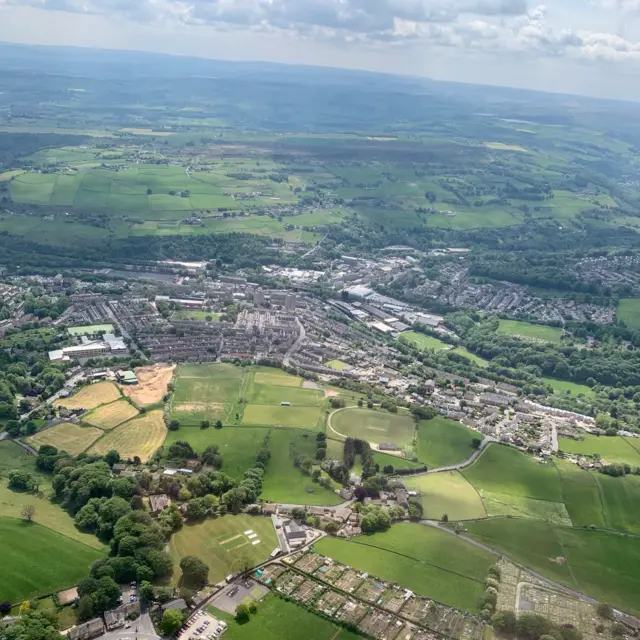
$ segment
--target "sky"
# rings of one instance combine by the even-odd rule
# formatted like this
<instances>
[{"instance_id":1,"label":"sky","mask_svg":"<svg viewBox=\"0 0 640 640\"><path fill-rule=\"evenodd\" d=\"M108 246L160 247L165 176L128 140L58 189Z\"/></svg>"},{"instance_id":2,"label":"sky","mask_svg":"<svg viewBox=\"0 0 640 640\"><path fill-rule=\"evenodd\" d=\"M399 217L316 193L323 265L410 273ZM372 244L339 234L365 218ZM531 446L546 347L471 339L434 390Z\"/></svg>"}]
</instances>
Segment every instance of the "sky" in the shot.
<instances>
[{"instance_id":1,"label":"sky","mask_svg":"<svg viewBox=\"0 0 640 640\"><path fill-rule=\"evenodd\" d=\"M431 77L435 79L509 86L640 101L640 0L553 0L547 5L528 0L0 0L0 40L19 43L138 50L230 60L255 60L352 68Z\"/></svg>"}]
</instances>

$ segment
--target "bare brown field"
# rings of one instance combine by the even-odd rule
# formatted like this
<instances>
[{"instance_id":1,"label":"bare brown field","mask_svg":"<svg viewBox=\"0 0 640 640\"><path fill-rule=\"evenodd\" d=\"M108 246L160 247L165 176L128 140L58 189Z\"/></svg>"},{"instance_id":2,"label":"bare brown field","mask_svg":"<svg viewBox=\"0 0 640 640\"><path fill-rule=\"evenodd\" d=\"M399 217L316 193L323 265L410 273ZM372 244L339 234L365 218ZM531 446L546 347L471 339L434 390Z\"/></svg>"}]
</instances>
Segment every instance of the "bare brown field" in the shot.
<instances>
[{"instance_id":1,"label":"bare brown field","mask_svg":"<svg viewBox=\"0 0 640 640\"><path fill-rule=\"evenodd\" d=\"M138 410L126 400L122 399L109 404L103 405L83 417L83 421L96 427L106 430L110 430L123 423L133 418L139 414Z\"/></svg>"},{"instance_id":2,"label":"bare brown field","mask_svg":"<svg viewBox=\"0 0 640 640\"><path fill-rule=\"evenodd\" d=\"M103 455L112 449L118 451L123 459L133 459L136 455L143 462L147 462L163 443L167 432L162 411L155 410L127 422L109 432L90 449L90 454Z\"/></svg>"},{"instance_id":3,"label":"bare brown field","mask_svg":"<svg viewBox=\"0 0 640 640\"><path fill-rule=\"evenodd\" d=\"M36 434L26 441L37 449L43 445L51 445L74 456L78 455L87 449L99 438L103 435L103 431L99 429L91 427L81 427L72 423L62 423Z\"/></svg>"},{"instance_id":4,"label":"bare brown field","mask_svg":"<svg viewBox=\"0 0 640 640\"><path fill-rule=\"evenodd\" d=\"M120 387L123 394L128 397L139 406L148 406L160 402L166 393L168 385L172 378L175 367L174 365L154 365L154 366L135 368L135 373L138 379L138 384L130 386L125 384Z\"/></svg>"},{"instance_id":5,"label":"bare brown field","mask_svg":"<svg viewBox=\"0 0 640 640\"><path fill-rule=\"evenodd\" d=\"M63 398L55 401L53 406L61 406L70 409L84 409L88 411L94 409L103 404L107 404L118 400L121 396L117 386L113 382L103 381L84 387L76 394L68 398Z\"/></svg>"}]
</instances>

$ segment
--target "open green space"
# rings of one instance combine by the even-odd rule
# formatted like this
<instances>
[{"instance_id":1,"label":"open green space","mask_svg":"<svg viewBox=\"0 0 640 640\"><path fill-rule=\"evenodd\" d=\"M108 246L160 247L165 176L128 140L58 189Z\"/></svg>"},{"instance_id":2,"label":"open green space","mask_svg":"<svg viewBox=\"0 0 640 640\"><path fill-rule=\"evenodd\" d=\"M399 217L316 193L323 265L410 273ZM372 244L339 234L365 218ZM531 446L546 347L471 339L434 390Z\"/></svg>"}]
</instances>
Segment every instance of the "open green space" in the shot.
<instances>
[{"instance_id":1,"label":"open green space","mask_svg":"<svg viewBox=\"0 0 640 640\"><path fill-rule=\"evenodd\" d=\"M294 465L295 457L315 459L316 444L315 433L296 429L271 429L268 446L271 456L263 482L262 499L281 503L314 505L332 505L342 502L340 496L333 491L313 482L310 476L304 475L302 471Z\"/></svg>"},{"instance_id":2,"label":"open green space","mask_svg":"<svg viewBox=\"0 0 640 640\"><path fill-rule=\"evenodd\" d=\"M252 404L275 406L281 406L282 402L289 403L293 408L304 407L318 407L324 402L324 394L318 390L297 388L290 386L284 386L277 384L260 383L254 381L250 388L248 402Z\"/></svg>"},{"instance_id":3,"label":"open green space","mask_svg":"<svg viewBox=\"0 0 640 640\"><path fill-rule=\"evenodd\" d=\"M575 464L557 458L555 463L560 475L565 505L574 526L592 526L605 528L607 525L603 511L603 505L600 491L595 474L581 469Z\"/></svg>"},{"instance_id":4,"label":"open green space","mask_svg":"<svg viewBox=\"0 0 640 640\"><path fill-rule=\"evenodd\" d=\"M562 335L562 329L560 328L534 324L519 321L499 319L498 333L502 333L518 337L550 342L559 343Z\"/></svg>"},{"instance_id":5,"label":"open green space","mask_svg":"<svg viewBox=\"0 0 640 640\"><path fill-rule=\"evenodd\" d=\"M245 406L243 417L243 425L261 425L290 428L311 429L319 429L321 416L320 409L316 407L302 406L278 406L258 404L251 404Z\"/></svg>"},{"instance_id":6,"label":"open green space","mask_svg":"<svg viewBox=\"0 0 640 640\"><path fill-rule=\"evenodd\" d=\"M553 463L542 463L513 448L497 444L490 444L470 467L463 470L463 474L482 495L484 491L525 497L552 502L562 502L562 491L559 474Z\"/></svg>"},{"instance_id":7,"label":"open green space","mask_svg":"<svg viewBox=\"0 0 640 640\"><path fill-rule=\"evenodd\" d=\"M601 496L604 507L604 514L607 525L611 528L634 534L640 534L640 477L632 475L617 478L594 472L594 477L600 488Z\"/></svg>"},{"instance_id":8,"label":"open green space","mask_svg":"<svg viewBox=\"0 0 640 640\"><path fill-rule=\"evenodd\" d=\"M640 298L626 298L619 301L616 311L616 320L623 322L630 329L640 329Z\"/></svg>"},{"instance_id":9,"label":"open green space","mask_svg":"<svg viewBox=\"0 0 640 640\"><path fill-rule=\"evenodd\" d=\"M467 523L468 534L491 548L553 580L633 614L640 615L640 545L637 538L611 533L561 527L533 520L500 518Z\"/></svg>"},{"instance_id":10,"label":"open green space","mask_svg":"<svg viewBox=\"0 0 640 640\"><path fill-rule=\"evenodd\" d=\"M280 598L275 594L269 594L258 603L258 611L247 624L238 624L232 616L213 607L209 607L210 612L219 619L223 620L229 625L223 637L231 640L282 640L288 638L304 638L310 640L357 640L360 636L346 630L292 602Z\"/></svg>"},{"instance_id":11,"label":"open green space","mask_svg":"<svg viewBox=\"0 0 640 640\"><path fill-rule=\"evenodd\" d=\"M403 477L403 482L407 489L417 491L419 500L423 507L423 515L425 519L440 520L446 513L450 521L457 520L479 519L487 516L481 497L473 486L457 470L437 473Z\"/></svg>"},{"instance_id":12,"label":"open green space","mask_svg":"<svg viewBox=\"0 0 640 640\"><path fill-rule=\"evenodd\" d=\"M413 331L407 331L400 334L398 338L401 342L405 342L421 350L434 350L436 351L449 348L448 344L434 337Z\"/></svg>"},{"instance_id":13,"label":"open green space","mask_svg":"<svg viewBox=\"0 0 640 640\"><path fill-rule=\"evenodd\" d=\"M212 321L219 321L219 316L217 313L209 311L183 309L174 312L171 319L180 320Z\"/></svg>"},{"instance_id":14,"label":"open green space","mask_svg":"<svg viewBox=\"0 0 640 640\"><path fill-rule=\"evenodd\" d=\"M544 383L553 387L554 393L569 393L574 396L577 396L581 394L589 398L594 397L594 393L592 389L586 385L576 383L569 381L560 380L552 378L543 377L542 379Z\"/></svg>"},{"instance_id":15,"label":"open green space","mask_svg":"<svg viewBox=\"0 0 640 640\"><path fill-rule=\"evenodd\" d=\"M76 585L79 580L87 576L92 563L103 557L103 552L67 537L56 531L34 522L29 523L22 520L8 517L3 510L3 515L0 519L0 541L2 541L2 569L0 573L0 592L3 598L15 602L50 593Z\"/></svg>"},{"instance_id":16,"label":"open green space","mask_svg":"<svg viewBox=\"0 0 640 640\"><path fill-rule=\"evenodd\" d=\"M70 327L68 330L69 334L76 336L81 335L93 335L99 333L111 333L115 330L112 324L97 324L95 325L89 325L74 327Z\"/></svg>"},{"instance_id":17,"label":"open green space","mask_svg":"<svg viewBox=\"0 0 640 640\"><path fill-rule=\"evenodd\" d=\"M477 611L478 600L484 590L483 583L489 568L495 560L494 556L448 533L428 526L416 524L395 524L387 532L356 538L350 541L336 538L324 538L314 545L316 551L354 568L393 582L444 604L470 611Z\"/></svg>"},{"instance_id":18,"label":"open green space","mask_svg":"<svg viewBox=\"0 0 640 640\"><path fill-rule=\"evenodd\" d=\"M350 365L339 360L332 360L325 363L324 366L331 368L338 371L342 371L350 369Z\"/></svg>"},{"instance_id":19,"label":"open green space","mask_svg":"<svg viewBox=\"0 0 640 640\"><path fill-rule=\"evenodd\" d=\"M585 433L584 440L576 440L569 438L559 437L559 449L567 453L586 456L598 454L603 460L609 463L627 463L633 467L640 466L640 452L633 447L628 440L620 436L598 436Z\"/></svg>"},{"instance_id":20,"label":"open green space","mask_svg":"<svg viewBox=\"0 0 640 640\"><path fill-rule=\"evenodd\" d=\"M0 478L8 478L9 472L13 470L24 470L44 478L48 476L37 471L35 464L35 457L13 441L3 439L0 443Z\"/></svg>"},{"instance_id":21,"label":"open green space","mask_svg":"<svg viewBox=\"0 0 640 640\"><path fill-rule=\"evenodd\" d=\"M177 583L181 574L179 566L180 559L189 555L196 555L209 566L209 583L214 584L219 582L231 573L237 572L265 561L278 544L274 528L270 518L256 517L245 515L227 515L195 524L188 524L172 536L169 544L174 566L173 584ZM254 533L256 537L249 538Z\"/></svg>"},{"instance_id":22,"label":"open green space","mask_svg":"<svg viewBox=\"0 0 640 640\"><path fill-rule=\"evenodd\" d=\"M406 413L391 413L381 409L377 410L354 408L338 409L330 417L331 430L340 437L352 437L379 444L384 443L392 443L400 447L413 443L415 424L412 417Z\"/></svg>"},{"instance_id":23,"label":"open green space","mask_svg":"<svg viewBox=\"0 0 640 640\"><path fill-rule=\"evenodd\" d=\"M571 527L572 523L568 510L563 502L555 502L530 498L525 496L480 490L483 502L489 517L503 516L532 518Z\"/></svg>"},{"instance_id":24,"label":"open green space","mask_svg":"<svg viewBox=\"0 0 640 640\"><path fill-rule=\"evenodd\" d=\"M433 419L420 421L417 430L417 451L418 459L430 467L439 467L453 465L467 460L474 452L472 442L474 438L483 439L483 435L458 422L436 415Z\"/></svg>"},{"instance_id":25,"label":"open green space","mask_svg":"<svg viewBox=\"0 0 640 640\"><path fill-rule=\"evenodd\" d=\"M489 361L469 351L463 346L458 346L451 350L451 353L455 353L461 356L477 365L477 366L485 368L489 366Z\"/></svg>"}]
</instances>

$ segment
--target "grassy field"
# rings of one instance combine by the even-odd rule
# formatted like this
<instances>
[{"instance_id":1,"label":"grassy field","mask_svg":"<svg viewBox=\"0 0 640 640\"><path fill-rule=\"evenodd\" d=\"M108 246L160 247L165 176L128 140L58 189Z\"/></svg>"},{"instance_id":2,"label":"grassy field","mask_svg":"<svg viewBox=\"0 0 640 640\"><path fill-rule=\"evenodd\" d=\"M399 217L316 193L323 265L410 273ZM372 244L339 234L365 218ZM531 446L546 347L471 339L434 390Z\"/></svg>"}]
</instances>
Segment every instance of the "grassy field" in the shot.
<instances>
[{"instance_id":1,"label":"grassy field","mask_svg":"<svg viewBox=\"0 0 640 640\"><path fill-rule=\"evenodd\" d=\"M260 383L254 381L250 388L249 401L250 405L263 405L279 407L282 402L289 402L293 408L308 407L319 407L322 403L324 399L324 394L317 390L297 388L290 385L281 385L277 383Z\"/></svg>"},{"instance_id":2,"label":"grassy field","mask_svg":"<svg viewBox=\"0 0 640 640\"><path fill-rule=\"evenodd\" d=\"M331 429L340 436L359 438L374 443L392 443L401 447L412 443L415 429L415 424L412 418L406 413L393 414L381 409L376 410L353 408L336 411L331 417Z\"/></svg>"},{"instance_id":3,"label":"grassy field","mask_svg":"<svg viewBox=\"0 0 640 640\"><path fill-rule=\"evenodd\" d=\"M242 424L245 425L259 425L279 427L307 429L320 429L321 416L320 409L316 407L295 407L277 406L257 404L250 404L245 407Z\"/></svg>"},{"instance_id":4,"label":"grassy field","mask_svg":"<svg viewBox=\"0 0 640 640\"><path fill-rule=\"evenodd\" d=\"M338 494L313 482L309 476L305 476L294 464L295 457L299 455L314 460L315 452L315 433L306 432L296 429L273 429L270 434L269 447L271 458L263 482L262 499L276 502L296 504L317 505L334 505L343 501Z\"/></svg>"},{"instance_id":5,"label":"grassy field","mask_svg":"<svg viewBox=\"0 0 640 640\"><path fill-rule=\"evenodd\" d=\"M407 331L400 334L398 338L401 342L405 342L421 350L434 350L436 351L449 348L448 344L434 337L425 335L414 331Z\"/></svg>"},{"instance_id":6,"label":"grassy field","mask_svg":"<svg viewBox=\"0 0 640 640\"><path fill-rule=\"evenodd\" d=\"M518 495L480 490L483 502L489 517L501 516L530 518L549 522L555 524L571 526L572 521L564 503L535 499Z\"/></svg>"},{"instance_id":7,"label":"grassy field","mask_svg":"<svg viewBox=\"0 0 640 640\"><path fill-rule=\"evenodd\" d=\"M325 367L328 367L338 371L343 371L347 370L351 368L351 366L339 360L332 360L324 364Z\"/></svg>"},{"instance_id":8,"label":"grassy field","mask_svg":"<svg viewBox=\"0 0 640 640\"><path fill-rule=\"evenodd\" d=\"M256 454L262 446L263 439L269 430L262 428L240 427L234 426L221 429L210 428L204 430L197 428L182 428L177 431L168 431L164 445L165 455L170 445L177 441L187 441L197 452L201 453L210 445L214 444L218 446L223 459L222 471L234 478L239 479L246 470L253 466Z\"/></svg>"},{"instance_id":9,"label":"grassy field","mask_svg":"<svg viewBox=\"0 0 640 640\"><path fill-rule=\"evenodd\" d=\"M445 514L448 515L449 520L457 520L478 519L486 517L486 512L479 494L469 482L457 471L445 472L415 476L407 476L402 480L407 489L419 492L419 499L424 509L424 518L438 520Z\"/></svg>"},{"instance_id":10,"label":"grassy field","mask_svg":"<svg viewBox=\"0 0 640 640\"><path fill-rule=\"evenodd\" d=\"M553 387L555 393L569 393L572 395L577 396L581 394L589 398L594 397L594 393L592 389L586 385L576 383L569 381L565 381L552 378L547 378L543 377L542 379L546 385L547 384Z\"/></svg>"},{"instance_id":11,"label":"grassy field","mask_svg":"<svg viewBox=\"0 0 640 640\"><path fill-rule=\"evenodd\" d=\"M636 329L640 328L640 298L628 298L620 300L616 312L616 320L622 321L625 325L631 329Z\"/></svg>"},{"instance_id":12,"label":"grassy field","mask_svg":"<svg viewBox=\"0 0 640 640\"><path fill-rule=\"evenodd\" d=\"M83 416L82 421L104 430L110 430L138 415L138 410L127 401L123 399L112 403L101 406L90 413Z\"/></svg>"},{"instance_id":13,"label":"grassy field","mask_svg":"<svg viewBox=\"0 0 640 640\"><path fill-rule=\"evenodd\" d=\"M57 447L60 451L65 451L71 455L76 456L85 451L99 438L103 435L103 431L99 429L91 427L82 427L72 423L61 423L49 429L44 430L27 439L28 443L37 449L43 445L51 445Z\"/></svg>"},{"instance_id":14,"label":"grassy field","mask_svg":"<svg viewBox=\"0 0 640 640\"><path fill-rule=\"evenodd\" d=\"M272 385L280 387L287 387L300 388L303 383L303 379L289 374L276 368L261 367L257 367L254 374L254 383L261 385Z\"/></svg>"},{"instance_id":15,"label":"grassy field","mask_svg":"<svg viewBox=\"0 0 640 640\"><path fill-rule=\"evenodd\" d=\"M129 421L109 432L91 448L90 452L101 456L113 449L118 451L123 459L139 457L142 462L147 462L163 443L167 433L162 411L156 410L147 413L138 418Z\"/></svg>"},{"instance_id":16,"label":"grassy field","mask_svg":"<svg viewBox=\"0 0 640 640\"><path fill-rule=\"evenodd\" d=\"M483 435L458 422L436 415L433 419L420 421L418 425L417 452L419 460L431 467L447 466L461 462L469 458L473 453L472 440L476 438L483 439Z\"/></svg>"},{"instance_id":17,"label":"grassy field","mask_svg":"<svg viewBox=\"0 0 640 640\"><path fill-rule=\"evenodd\" d=\"M608 526L621 531L640 535L640 481L640 477L631 475L621 478L615 478L597 473L592 474L599 486L604 508L604 516Z\"/></svg>"},{"instance_id":18,"label":"grassy field","mask_svg":"<svg viewBox=\"0 0 640 640\"><path fill-rule=\"evenodd\" d=\"M57 591L66 587L74 586L81 579L87 576L92 563L102 557L102 552L36 523L27 523L21 520L7 517L0 517L0 540L2 540L2 570L0 574L0 592L3 598L14 602Z\"/></svg>"},{"instance_id":19,"label":"grassy field","mask_svg":"<svg viewBox=\"0 0 640 640\"><path fill-rule=\"evenodd\" d=\"M472 362L478 366L485 368L489 366L489 361L483 358L476 355L469 351L463 346L458 346L451 350L451 353L455 353L459 355Z\"/></svg>"},{"instance_id":20,"label":"grassy field","mask_svg":"<svg viewBox=\"0 0 640 640\"><path fill-rule=\"evenodd\" d=\"M15 470L24 470L36 475L47 477L45 474L38 473L35 466L35 457L17 444L9 440L0 441L0 478L7 478L10 471Z\"/></svg>"},{"instance_id":21,"label":"grassy field","mask_svg":"<svg viewBox=\"0 0 640 640\"><path fill-rule=\"evenodd\" d=\"M196 310L190 310L182 309L184 310L179 310L173 313L172 319L179 320L185 320L208 321L217 322L219 319L219 315L213 312Z\"/></svg>"},{"instance_id":22,"label":"grassy field","mask_svg":"<svg viewBox=\"0 0 640 640\"><path fill-rule=\"evenodd\" d=\"M588 455L599 454L601 458L609 463L627 463L633 467L640 466L640 453L624 438L620 436L597 436L589 434L585 434L584 440L574 440L570 438L559 438L559 449L568 453L583 455Z\"/></svg>"},{"instance_id":23,"label":"grassy field","mask_svg":"<svg viewBox=\"0 0 640 640\"><path fill-rule=\"evenodd\" d=\"M177 583L180 577L179 561L183 556L196 555L209 565L209 582L213 584L220 581L229 574L241 570L245 561L248 567L263 562L278 545L274 529L270 518L254 517L243 515L227 515L219 518L207 520L199 524L186 525L171 537L170 550L174 563L173 584ZM253 533L257 534L256 538L248 538ZM253 545L258 539L259 543Z\"/></svg>"},{"instance_id":24,"label":"grassy field","mask_svg":"<svg viewBox=\"0 0 640 640\"><path fill-rule=\"evenodd\" d=\"M574 526L594 526L603 528L607 526L603 511L603 506L599 487L594 474L583 470L572 463L560 459L556 459L555 463L560 475L564 500L567 509Z\"/></svg>"},{"instance_id":25,"label":"grassy field","mask_svg":"<svg viewBox=\"0 0 640 640\"><path fill-rule=\"evenodd\" d=\"M558 582L633 614L640 615L640 601L637 596L640 591L640 546L637 539L616 534L553 526L547 523L521 519L495 519L475 522L467 524L469 534L493 549Z\"/></svg>"},{"instance_id":26,"label":"grassy field","mask_svg":"<svg viewBox=\"0 0 640 640\"><path fill-rule=\"evenodd\" d=\"M532 324L525 322L499 319L498 333L502 333L515 336L542 341L546 341L550 342L559 343L562 335L562 329L543 325Z\"/></svg>"},{"instance_id":27,"label":"grassy field","mask_svg":"<svg viewBox=\"0 0 640 640\"><path fill-rule=\"evenodd\" d=\"M102 332L107 333L111 333L115 330L112 324L98 324L96 325L88 325L68 328L68 333L73 336L86 335L93 335Z\"/></svg>"},{"instance_id":28,"label":"grassy field","mask_svg":"<svg viewBox=\"0 0 640 640\"><path fill-rule=\"evenodd\" d=\"M258 613L252 617L249 623L241 625L237 623L231 615L211 607L208 608L214 616L227 622L228 626L224 636L230 640L282 640L288 638L304 638L308 640L356 640L362 636L352 633L308 611L295 603L285 601L272 594L268 594L258 605Z\"/></svg>"},{"instance_id":29,"label":"grassy field","mask_svg":"<svg viewBox=\"0 0 640 640\"><path fill-rule=\"evenodd\" d=\"M380 578L395 582L408 589L454 607L470 611L477 611L478 600L484 589L483 582L490 567L495 559L492 555L449 534L426 526L415 524L396 524L389 531L348 541L336 538L324 538L315 545L315 551L362 571L367 572Z\"/></svg>"},{"instance_id":30,"label":"grassy field","mask_svg":"<svg viewBox=\"0 0 640 640\"><path fill-rule=\"evenodd\" d=\"M100 405L110 403L118 400L121 396L117 386L111 382L103 381L84 387L76 394L68 398L59 399L54 402L54 406L62 406L69 409L84 409L88 411L94 409Z\"/></svg>"},{"instance_id":31,"label":"grassy field","mask_svg":"<svg viewBox=\"0 0 640 640\"><path fill-rule=\"evenodd\" d=\"M552 502L562 502L562 490L559 474L553 463L544 464L539 462L515 449L497 444L490 444L473 464L464 470L463 474L481 494L485 491L494 493L525 497Z\"/></svg>"}]
</instances>

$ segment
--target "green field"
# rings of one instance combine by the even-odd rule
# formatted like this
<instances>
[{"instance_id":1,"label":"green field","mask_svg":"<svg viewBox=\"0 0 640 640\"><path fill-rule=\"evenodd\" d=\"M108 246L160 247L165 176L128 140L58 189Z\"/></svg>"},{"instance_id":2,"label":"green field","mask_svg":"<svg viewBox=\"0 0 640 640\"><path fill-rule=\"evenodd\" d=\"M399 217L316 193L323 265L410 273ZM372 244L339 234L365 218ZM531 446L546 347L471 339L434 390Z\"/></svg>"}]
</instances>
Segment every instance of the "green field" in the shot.
<instances>
[{"instance_id":1,"label":"green field","mask_svg":"<svg viewBox=\"0 0 640 640\"><path fill-rule=\"evenodd\" d=\"M48 476L37 471L35 465L35 457L17 444L9 440L4 440L0 442L0 478L8 478L9 472L13 470L24 470L43 478Z\"/></svg>"},{"instance_id":2,"label":"green field","mask_svg":"<svg viewBox=\"0 0 640 640\"><path fill-rule=\"evenodd\" d=\"M164 446L164 455L166 456L169 446L177 441L187 441L197 452L202 453L209 445L218 445L223 461L222 471L236 479L240 479L245 471L253 466L256 455L261 448L263 440L268 430L263 428L253 428L233 426L220 429L211 428L203 429L190 427L181 429L177 431L168 431Z\"/></svg>"},{"instance_id":3,"label":"green field","mask_svg":"<svg viewBox=\"0 0 640 640\"><path fill-rule=\"evenodd\" d=\"M315 407L274 406L266 405L251 404L245 406L243 417L243 425L260 425L291 428L310 429L320 429L321 416L320 409Z\"/></svg>"},{"instance_id":4,"label":"green field","mask_svg":"<svg viewBox=\"0 0 640 640\"><path fill-rule=\"evenodd\" d=\"M513 448L496 444L490 444L470 467L466 468L462 473L481 494L485 491L492 493L525 497L552 502L562 502L562 490L559 474L553 463L541 463Z\"/></svg>"},{"instance_id":5,"label":"green field","mask_svg":"<svg viewBox=\"0 0 640 640\"><path fill-rule=\"evenodd\" d=\"M228 627L223 636L231 640L282 640L292 638L304 638L308 640L356 640L361 637L342 628L294 603L281 599L274 594L268 594L258 605L258 611L247 624L238 624L231 615L211 607L208 608L214 616L227 622Z\"/></svg>"},{"instance_id":6,"label":"green field","mask_svg":"<svg viewBox=\"0 0 640 640\"><path fill-rule=\"evenodd\" d=\"M459 355L472 362L478 366L485 368L489 366L489 361L483 358L476 355L469 351L463 346L458 346L451 350L450 353L455 353Z\"/></svg>"},{"instance_id":7,"label":"green field","mask_svg":"<svg viewBox=\"0 0 640 640\"><path fill-rule=\"evenodd\" d=\"M398 338L401 342L405 342L421 350L433 350L437 351L443 349L448 349L450 345L434 337L426 335L413 331L407 331L400 334Z\"/></svg>"},{"instance_id":8,"label":"green field","mask_svg":"<svg viewBox=\"0 0 640 640\"><path fill-rule=\"evenodd\" d=\"M560 474L563 494L566 507L574 526L593 526L605 528L607 524L604 515L601 495L595 474L583 470L574 464L557 458L555 464Z\"/></svg>"},{"instance_id":9,"label":"green field","mask_svg":"<svg viewBox=\"0 0 640 640\"><path fill-rule=\"evenodd\" d=\"M553 387L555 393L569 393L574 396L582 394L586 397L591 398L595 395L592 389L586 385L576 383L569 381L560 380L552 378L543 377L542 379L544 383Z\"/></svg>"},{"instance_id":10,"label":"green field","mask_svg":"<svg viewBox=\"0 0 640 640\"><path fill-rule=\"evenodd\" d=\"M359 438L376 444L385 443L392 443L400 447L411 444L414 436L415 424L412 418L406 413L400 413L394 414L381 409L377 410L355 408L339 409L330 416L331 429L337 436Z\"/></svg>"},{"instance_id":11,"label":"green field","mask_svg":"<svg viewBox=\"0 0 640 640\"><path fill-rule=\"evenodd\" d=\"M347 370L351 368L351 366L339 360L334 360L327 362L323 365L338 371L342 371Z\"/></svg>"},{"instance_id":12,"label":"green field","mask_svg":"<svg viewBox=\"0 0 640 640\"><path fill-rule=\"evenodd\" d=\"M468 459L473 453L472 440L476 438L483 439L483 435L458 422L436 415L433 419L420 421L417 433L417 454L419 460L434 468L456 464Z\"/></svg>"},{"instance_id":13,"label":"green field","mask_svg":"<svg viewBox=\"0 0 640 640\"><path fill-rule=\"evenodd\" d=\"M500 319L498 329L498 333L502 333L515 336L542 341L546 341L550 342L559 343L562 335L562 329L560 328L517 321Z\"/></svg>"},{"instance_id":14,"label":"green field","mask_svg":"<svg viewBox=\"0 0 640 640\"><path fill-rule=\"evenodd\" d=\"M571 526L572 522L568 510L563 502L555 502L530 498L524 496L480 490L483 502L489 517L501 516L530 518L549 522L555 524Z\"/></svg>"},{"instance_id":15,"label":"green field","mask_svg":"<svg viewBox=\"0 0 640 640\"><path fill-rule=\"evenodd\" d=\"M209 566L209 583L214 584L219 582L228 574L242 570L244 566L253 566L266 560L271 552L278 546L276 535L270 518L254 517L243 515L225 515L227 516L207 520L199 524L186 525L171 537L169 545L174 564L173 584L177 583L180 577L179 563L181 558L190 555L196 555ZM250 539L245 531L251 531L258 536ZM253 544L257 539L261 542Z\"/></svg>"},{"instance_id":16,"label":"green field","mask_svg":"<svg viewBox=\"0 0 640 640\"><path fill-rule=\"evenodd\" d=\"M633 614L640 615L640 545L638 539L615 534L554 526L543 522L515 518L485 520L466 524L469 534L491 548L551 579Z\"/></svg>"},{"instance_id":17,"label":"green field","mask_svg":"<svg viewBox=\"0 0 640 640\"><path fill-rule=\"evenodd\" d=\"M604 514L607 525L611 528L634 534L640 534L640 477L632 475L621 478L616 478L597 473L593 473L599 486L604 507Z\"/></svg>"},{"instance_id":18,"label":"green field","mask_svg":"<svg viewBox=\"0 0 640 640\"><path fill-rule=\"evenodd\" d=\"M219 315L213 312L196 310L188 310L184 309L173 312L172 319L179 320L213 321L219 321Z\"/></svg>"},{"instance_id":19,"label":"green field","mask_svg":"<svg viewBox=\"0 0 640 640\"><path fill-rule=\"evenodd\" d=\"M445 513L449 520L457 520L478 519L486 517L486 512L479 494L469 482L457 470L437 473L403 477L403 482L407 489L418 491L418 498L424 509L423 516L427 519L440 520Z\"/></svg>"},{"instance_id":20,"label":"green field","mask_svg":"<svg viewBox=\"0 0 640 640\"><path fill-rule=\"evenodd\" d=\"M79 580L87 576L92 563L103 557L103 552L66 537L58 532L35 523L27 523L15 518L7 517L3 508L3 517L0 517L0 539L2 543L2 569L0 573L0 592L3 598L15 602L50 593L76 585Z\"/></svg>"},{"instance_id":21,"label":"green field","mask_svg":"<svg viewBox=\"0 0 640 640\"><path fill-rule=\"evenodd\" d=\"M68 329L68 333L75 336L84 335L93 335L100 332L109 333L113 333L114 329L113 324L99 324L95 325L89 325L76 327L72 327Z\"/></svg>"},{"instance_id":22,"label":"green field","mask_svg":"<svg viewBox=\"0 0 640 640\"><path fill-rule=\"evenodd\" d=\"M294 460L296 456L307 457L315 461L315 452L316 446L315 433L303 431L298 429L272 429L270 434L269 447L271 455L267 471L264 477L261 498L265 500L283 503L312 505L333 505L342 502L340 496L333 491L320 486L294 466Z\"/></svg>"},{"instance_id":23,"label":"green field","mask_svg":"<svg viewBox=\"0 0 640 640\"><path fill-rule=\"evenodd\" d=\"M590 455L599 454L602 459L609 463L627 463L633 467L640 466L640 453L630 444L628 440L620 436L597 436L590 434L585 434L584 440L574 440L570 438L559 438L559 449L568 453L582 455Z\"/></svg>"},{"instance_id":24,"label":"green field","mask_svg":"<svg viewBox=\"0 0 640 640\"><path fill-rule=\"evenodd\" d=\"M616 320L623 322L630 329L640 329L640 298L628 298L620 300L616 312Z\"/></svg>"},{"instance_id":25,"label":"green field","mask_svg":"<svg viewBox=\"0 0 640 640\"><path fill-rule=\"evenodd\" d=\"M478 600L484 590L483 582L489 568L495 560L492 555L450 534L420 524L396 524L389 531L348 541L336 538L324 538L315 545L315 551L354 568L398 584L442 603L464 610L477 611Z\"/></svg>"}]
</instances>

